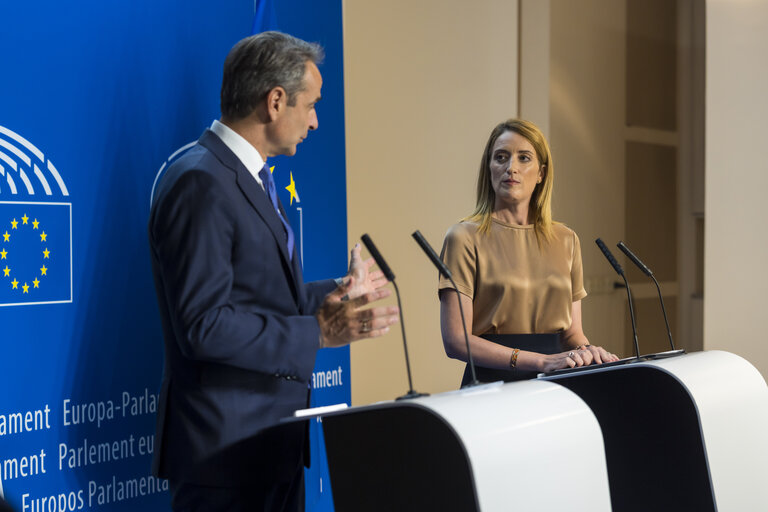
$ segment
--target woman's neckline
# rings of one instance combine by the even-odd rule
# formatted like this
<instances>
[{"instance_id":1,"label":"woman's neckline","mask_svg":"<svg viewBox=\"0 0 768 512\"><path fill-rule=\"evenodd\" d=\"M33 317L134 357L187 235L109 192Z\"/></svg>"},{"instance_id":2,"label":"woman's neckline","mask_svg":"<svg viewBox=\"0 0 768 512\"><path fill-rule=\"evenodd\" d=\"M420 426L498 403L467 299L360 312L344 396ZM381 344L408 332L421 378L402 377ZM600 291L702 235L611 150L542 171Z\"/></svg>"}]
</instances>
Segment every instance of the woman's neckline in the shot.
<instances>
[{"instance_id":1,"label":"woman's neckline","mask_svg":"<svg viewBox=\"0 0 768 512\"><path fill-rule=\"evenodd\" d=\"M494 217L492 217L492 221L500 226L509 228L518 229L530 230L534 228L534 224L521 225L513 224L509 224Z\"/></svg>"}]
</instances>

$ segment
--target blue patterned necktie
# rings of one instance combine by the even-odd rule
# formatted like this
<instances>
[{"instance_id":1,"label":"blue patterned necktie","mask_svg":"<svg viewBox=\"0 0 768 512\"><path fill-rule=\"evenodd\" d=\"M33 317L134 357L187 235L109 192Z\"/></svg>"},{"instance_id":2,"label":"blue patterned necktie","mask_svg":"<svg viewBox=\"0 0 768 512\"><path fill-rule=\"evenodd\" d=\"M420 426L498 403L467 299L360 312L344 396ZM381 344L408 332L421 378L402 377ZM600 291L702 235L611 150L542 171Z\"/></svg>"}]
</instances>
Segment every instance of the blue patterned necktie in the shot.
<instances>
[{"instance_id":1,"label":"blue patterned necktie","mask_svg":"<svg viewBox=\"0 0 768 512\"><path fill-rule=\"evenodd\" d=\"M290 260L292 260L294 244L294 234L292 229L280 211L275 184L270 171L266 165L259 172L259 176L262 181L266 192L285 229L287 237L287 248Z\"/></svg>"}]
</instances>

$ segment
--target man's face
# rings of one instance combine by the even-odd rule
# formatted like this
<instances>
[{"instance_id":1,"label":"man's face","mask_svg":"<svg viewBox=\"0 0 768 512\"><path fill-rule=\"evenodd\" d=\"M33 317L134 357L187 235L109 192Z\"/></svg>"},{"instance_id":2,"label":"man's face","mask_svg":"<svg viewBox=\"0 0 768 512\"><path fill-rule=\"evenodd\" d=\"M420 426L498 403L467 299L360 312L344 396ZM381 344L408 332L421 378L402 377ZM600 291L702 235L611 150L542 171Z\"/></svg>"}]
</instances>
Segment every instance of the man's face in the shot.
<instances>
[{"instance_id":1,"label":"man's face","mask_svg":"<svg viewBox=\"0 0 768 512\"><path fill-rule=\"evenodd\" d=\"M317 129L318 122L315 105L321 98L322 77L316 65L312 61L307 61L304 79L304 89L295 96L295 104L291 106L287 104L287 97L282 111L275 120L274 126L272 131L273 155L286 155L291 156L295 154L297 145L307 137L308 131Z\"/></svg>"}]
</instances>

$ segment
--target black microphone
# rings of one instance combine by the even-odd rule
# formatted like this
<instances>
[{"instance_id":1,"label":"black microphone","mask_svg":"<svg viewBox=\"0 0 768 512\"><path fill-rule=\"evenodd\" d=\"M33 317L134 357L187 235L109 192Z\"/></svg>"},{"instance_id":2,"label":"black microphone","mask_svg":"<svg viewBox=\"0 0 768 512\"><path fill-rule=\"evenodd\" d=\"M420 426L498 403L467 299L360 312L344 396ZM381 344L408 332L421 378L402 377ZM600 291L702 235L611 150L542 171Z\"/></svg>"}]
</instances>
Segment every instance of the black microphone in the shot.
<instances>
[{"instance_id":1,"label":"black microphone","mask_svg":"<svg viewBox=\"0 0 768 512\"><path fill-rule=\"evenodd\" d=\"M383 258L368 234L363 234L361 239L369 252L374 259L376 263L384 274L387 280L394 283L395 276L386 262Z\"/></svg>"},{"instance_id":2,"label":"black microphone","mask_svg":"<svg viewBox=\"0 0 768 512\"><path fill-rule=\"evenodd\" d=\"M450 271L423 236L418 229L412 233L412 236L442 275L449 279L452 279L452 275Z\"/></svg>"},{"instance_id":3,"label":"black microphone","mask_svg":"<svg viewBox=\"0 0 768 512\"><path fill-rule=\"evenodd\" d=\"M638 340L635 317L630 287L623 270L620 264L616 260L610 251L601 239L597 238L595 242L614 269L624 280L628 297L628 301L632 325L636 355L638 360L640 357Z\"/></svg>"},{"instance_id":4,"label":"black microphone","mask_svg":"<svg viewBox=\"0 0 768 512\"><path fill-rule=\"evenodd\" d=\"M452 283L453 289L456 293L463 327L468 359L468 363L471 371L472 380L463 387L475 386L480 384L476 377L475 365L472 356L468 339L468 334L459 292L453 279L450 271L445 265L435 252L431 246L422 235L418 229L411 235L437 268L441 274L447 278Z\"/></svg>"},{"instance_id":5,"label":"black microphone","mask_svg":"<svg viewBox=\"0 0 768 512\"><path fill-rule=\"evenodd\" d=\"M668 321L667 314L659 284L652 272L624 243L622 240L616 245L646 276L651 277L656 286L664 318L668 336L672 351L676 351Z\"/></svg>"},{"instance_id":6,"label":"black microphone","mask_svg":"<svg viewBox=\"0 0 768 512\"><path fill-rule=\"evenodd\" d=\"M361 238L362 241L380 269L384 274L388 281L392 282L395 289L398 304L406 364L409 387L408 392L404 395L397 398L397 400L413 398L421 396L427 396L427 394L415 392L413 388L410 364L404 325L403 312L399 290L395 281L395 277L391 270L371 239L367 234L363 234Z\"/></svg>"}]
</instances>

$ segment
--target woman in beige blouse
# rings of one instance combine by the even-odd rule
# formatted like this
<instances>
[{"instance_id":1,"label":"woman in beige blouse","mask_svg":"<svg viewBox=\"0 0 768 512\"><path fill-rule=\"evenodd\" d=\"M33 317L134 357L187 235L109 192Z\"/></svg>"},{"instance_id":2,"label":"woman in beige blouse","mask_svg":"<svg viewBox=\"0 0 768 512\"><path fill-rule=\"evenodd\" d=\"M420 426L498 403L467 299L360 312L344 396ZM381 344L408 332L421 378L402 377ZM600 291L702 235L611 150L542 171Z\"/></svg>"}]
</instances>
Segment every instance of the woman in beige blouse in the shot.
<instances>
[{"instance_id":1,"label":"woman in beige blouse","mask_svg":"<svg viewBox=\"0 0 768 512\"><path fill-rule=\"evenodd\" d=\"M539 129L533 123L512 119L497 125L491 134L482 157L477 185L477 201L474 213L448 230L441 256L453 275L462 305L474 362L480 367L518 371L546 371L618 360L601 347L590 345L581 325L581 299L585 297L579 239L573 230L551 220L551 198L553 186L553 164L548 143ZM441 328L447 356L467 361L466 347L458 303L449 280L440 278ZM562 353L546 354L501 345L479 337L490 334L528 334L532 333L560 333Z\"/></svg>"}]
</instances>

